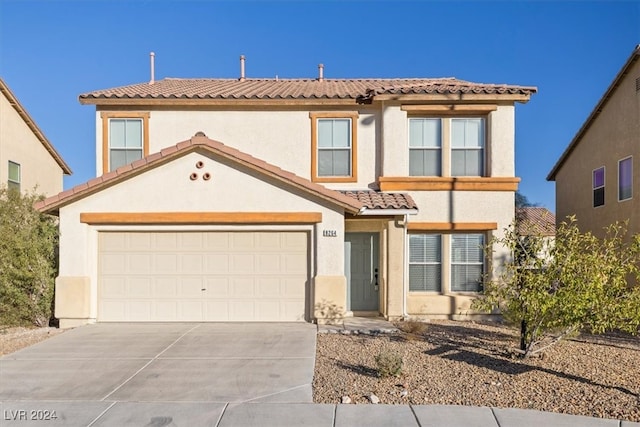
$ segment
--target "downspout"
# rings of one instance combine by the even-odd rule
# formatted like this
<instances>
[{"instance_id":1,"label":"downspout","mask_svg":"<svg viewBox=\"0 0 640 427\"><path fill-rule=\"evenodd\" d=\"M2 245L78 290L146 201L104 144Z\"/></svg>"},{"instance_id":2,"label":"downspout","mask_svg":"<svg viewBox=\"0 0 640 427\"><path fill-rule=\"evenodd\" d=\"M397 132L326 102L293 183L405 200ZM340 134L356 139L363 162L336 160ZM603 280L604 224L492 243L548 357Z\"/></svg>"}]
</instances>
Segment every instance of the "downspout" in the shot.
<instances>
[{"instance_id":1,"label":"downspout","mask_svg":"<svg viewBox=\"0 0 640 427\"><path fill-rule=\"evenodd\" d=\"M403 320L406 320L408 318L407 307L408 289L407 284L407 276L408 264L407 260L408 254L407 233L408 229L408 214L404 214L404 222L403 226L404 230L403 237L403 299L402 308Z\"/></svg>"}]
</instances>

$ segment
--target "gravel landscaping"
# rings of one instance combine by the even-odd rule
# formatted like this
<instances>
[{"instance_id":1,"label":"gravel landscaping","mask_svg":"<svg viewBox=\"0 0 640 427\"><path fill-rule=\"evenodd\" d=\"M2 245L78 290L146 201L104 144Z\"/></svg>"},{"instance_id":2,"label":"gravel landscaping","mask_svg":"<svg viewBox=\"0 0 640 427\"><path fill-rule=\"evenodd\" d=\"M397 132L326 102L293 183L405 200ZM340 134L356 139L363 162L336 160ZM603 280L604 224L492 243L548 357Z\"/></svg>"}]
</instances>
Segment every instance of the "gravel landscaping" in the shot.
<instances>
[{"instance_id":1,"label":"gravel landscaping","mask_svg":"<svg viewBox=\"0 0 640 427\"><path fill-rule=\"evenodd\" d=\"M483 323L444 321L433 321L425 324L424 331L413 334L404 333L369 335L318 334L317 355L313 389L315 403L340 403L344 401L359 404L371 404L371 394L378 398L381 404L445 404L520 408L640 422L640 338L623 335L609 335L605 337L582 336L574 340L562 342L546 351L542 357L523 360L516 356L518 334L516 330L494 323ZM401 355L403 363L402 372L399 377L379 378L374 357L382 352Z\"/></svg>"},{"instance_id":2,"label":"gravel landscaping","mask_svg":"<svg viewBox=\"0 0 640 427\"><path fill-rule=\"evenodd\" d=\"M65 330L51 327L38 328L12 327L0 326L0 356L14 352L31 345L35 344L48 338L63 332Z\"/></svg>"}]
</instances>

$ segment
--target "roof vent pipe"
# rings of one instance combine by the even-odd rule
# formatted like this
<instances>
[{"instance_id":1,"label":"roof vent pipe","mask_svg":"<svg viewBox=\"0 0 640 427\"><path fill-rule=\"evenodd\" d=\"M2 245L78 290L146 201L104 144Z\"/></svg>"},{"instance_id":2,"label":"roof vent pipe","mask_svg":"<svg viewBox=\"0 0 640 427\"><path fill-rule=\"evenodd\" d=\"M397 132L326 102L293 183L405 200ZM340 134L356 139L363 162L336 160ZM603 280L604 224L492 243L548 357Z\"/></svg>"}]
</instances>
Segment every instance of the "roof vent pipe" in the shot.
<instances>
[{"instance_id":1,"label":"roof vent pipe","mask_svg":"<svg viewBox=\"0 0 640 427\"><path fill-rule=\"evenodd\" d=\"M318 81L322 82L324 80L323 73L324 69L324 65L323 64L319 64L318 67Z\"/></svg>"},{"instance_id":2,"label":"roof vent pipe","mask_svg":"<svg viewBox=\"0 0 640 427\"><path fill-rule=\"evenodd\" d=\"M154 84L155 80L155 73L154 66L155 58L155 54L154 52L150 52L150 71L151 77L150 75L150 80L149 84Z\"/></svg>"},{"instance_id":3,"label":"roof vent pipe","mask_svg":"<svg viewBox=\"0 0 640 427\"><path fill-rule=\"evenodd\" d=\"M243 82L246 80L245 75L245 57L246 56L242 55L240 57L240 81Z\"/></svg>"}]
</instances>

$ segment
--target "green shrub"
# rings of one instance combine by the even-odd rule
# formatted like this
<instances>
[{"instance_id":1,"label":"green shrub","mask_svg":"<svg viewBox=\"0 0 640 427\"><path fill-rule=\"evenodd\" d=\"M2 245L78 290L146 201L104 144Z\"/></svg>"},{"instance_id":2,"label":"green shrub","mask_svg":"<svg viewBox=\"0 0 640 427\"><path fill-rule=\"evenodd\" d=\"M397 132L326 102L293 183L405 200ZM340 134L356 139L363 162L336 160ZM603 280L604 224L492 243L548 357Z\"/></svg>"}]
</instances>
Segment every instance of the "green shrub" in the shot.
<instances>
[{"instance_id":1,"label":"green shrub","mask_svg":"<svg viewBox=\"0 0 640 427\"><path fill-rule=\"evenodd\" d=\"M16 191L2 187L0 191L0 323L7 325L27 325L46 326L50 321L55 276L57 272L56 259L56 251L58 239L58 228L55 218L36 211L32 206L40 197L35 192L23 195Z\"/></svg>"},{"instance_id":2,"label":"green shrub","mask_svg":"<svg viewBox=\"0 0 640 427\"><path fill-rule=\"evenodd\" d=\"M375 358L376 364L379 377L384 378L392 376L398 376L401 374L403 365L403 360L402 356L396 353L386 350L382 350Z\"/></svg>"}]
</instances>

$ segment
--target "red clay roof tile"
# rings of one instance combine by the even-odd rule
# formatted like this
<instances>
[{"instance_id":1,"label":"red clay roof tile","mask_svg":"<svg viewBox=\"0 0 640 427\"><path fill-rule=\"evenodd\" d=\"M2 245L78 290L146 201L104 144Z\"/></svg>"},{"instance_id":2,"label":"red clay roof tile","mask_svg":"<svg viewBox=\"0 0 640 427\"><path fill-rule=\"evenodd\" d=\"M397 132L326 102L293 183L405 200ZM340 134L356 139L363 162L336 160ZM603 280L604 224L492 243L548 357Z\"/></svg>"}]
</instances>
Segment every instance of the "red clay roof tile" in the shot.
<instances>
[{"instance_id":1,"label":"red clay roof tile","mask_svg":"<svg viewBox=\"0 0 640 427\"><path fill-rule=\"evenodd\" d=\"M342 193L363 203L366 208L375 210L376 209L418 209L417 205L410 195L401 193L385 193L373 191L341 191Z\"/></svg>"},{"instance_id":2,"label":"red clay roof tile","mask_svg":"<svg viewBox=\"0 0 640 427\"><path fill-rule=\"evenodd\" d=\"M516 225L518 233L525 236L529 235L538 234L544 236L555 236L556 222L555 215L547 209L543 207L524 207L516 209Z\"/></svg>"},{"instance_id":3,"label":"red clay roof tile","mask_svg":"<svg viewBox=\"0 0 640 427\"><path fill-rule=\"evenodd\" d=\"M142 83L84 93L79 96L81 103L89 104L98 103L102 99L200 99L245 100L253 99L270 100L303 99L364 99L383 94L460 94L466 93L487 94L518 94L528 96L538 91L536 87L501 84L474 83L453 78L394 79L325 79L321 81L313 79L247 79L243 81L236 79L183 79L167 78L153 83Z\"/></svg>"}]
</instances>

